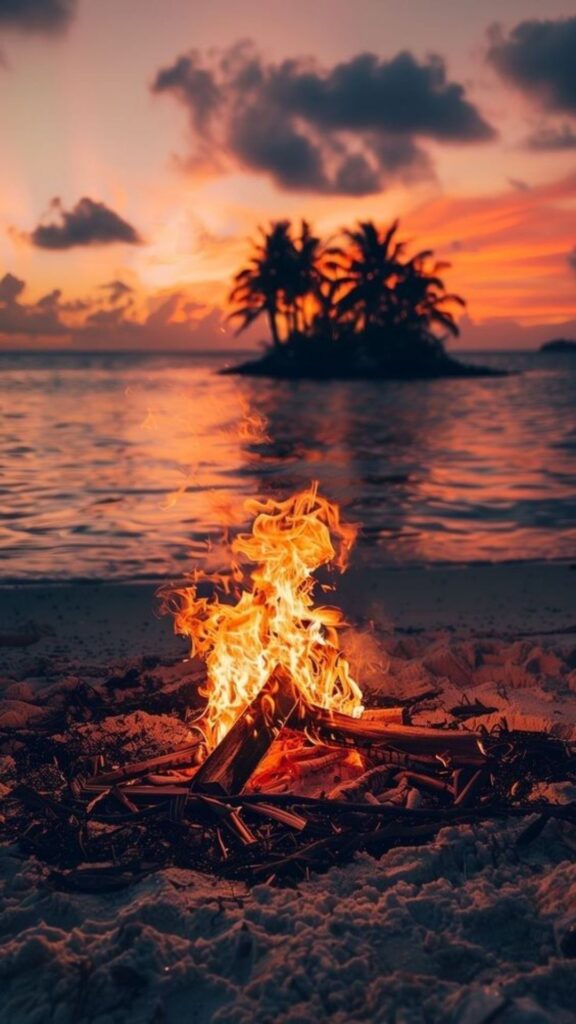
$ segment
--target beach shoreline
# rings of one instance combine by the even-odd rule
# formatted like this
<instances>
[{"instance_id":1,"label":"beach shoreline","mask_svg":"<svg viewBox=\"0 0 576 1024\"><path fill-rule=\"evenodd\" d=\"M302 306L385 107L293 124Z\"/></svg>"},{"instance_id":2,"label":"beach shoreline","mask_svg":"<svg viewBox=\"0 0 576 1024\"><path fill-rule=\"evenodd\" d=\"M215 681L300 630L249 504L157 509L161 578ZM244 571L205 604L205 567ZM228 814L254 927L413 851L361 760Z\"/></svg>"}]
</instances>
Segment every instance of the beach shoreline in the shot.
<instances>
[{"instance_id":1,"label":"beach shoreline","mask_svg":"<svg viewBox=\"0 0 576 1024\"><path fill-rule=\"evenodd\" d=\"M266 884L251 885L176 866L164 866L113 892L63 890L50 863L30 854L11 836L0 842L0 904L4 921L0 940L1 1024L35 1024L39 1020L93 1024L176 1024L193 1005L197 1024L269 1024L269 1020L383 1020L477 1022L497 1017L504 1023L569 1024L573 1023L574 825L540 817L536 812L521 819L483 820L445 827L424 845L397 845L377 859L365 853L287 888ZM576 740L576 575L572 564L547 563L348 571L327 598L342 607L351 626L343 633L343 648L366 693L379 692L400 701L422 695L414 725L445 726L453 708L464 704L487 709L463 727L548 732L562 742ZM186 716L175 711L194 673L185 642L173 635L170 618L158 616L157 583L57 583L0 585L0 794L9 802L21 736L50 729L51 715L62 721L66 708L81 708L85 687L109 707L108 717L91 722L71 716L66 729L109 763L135 761L191 742ZM573 784L548 784L535 798L564 803L576 798ZM166 694L163 711L141 711L150 693Z\"/></svg>"},{"instance_id":2,"label":"beach shoreline","mask_svg":"<svg viewBox=\"0 0 576 1024\"><path fill-rule=\"evenodd\" d=\"M461 566L378 568L353 567L341 575L329 577L335 589L323 599L328 603L340 605L350 623L373 623L381 630L394 633L447 631L459 635L510 636L547 635L576 633L576 567L571 563L550 562ZM24 581L19 583L0 583L0 652L5 671L38 659L71 658L113 662L137 656L177 657L186 655L186 644L173 634L170 617L160 615L159 581L65 581L45 582Z\"/></svg>"}]
</instances>

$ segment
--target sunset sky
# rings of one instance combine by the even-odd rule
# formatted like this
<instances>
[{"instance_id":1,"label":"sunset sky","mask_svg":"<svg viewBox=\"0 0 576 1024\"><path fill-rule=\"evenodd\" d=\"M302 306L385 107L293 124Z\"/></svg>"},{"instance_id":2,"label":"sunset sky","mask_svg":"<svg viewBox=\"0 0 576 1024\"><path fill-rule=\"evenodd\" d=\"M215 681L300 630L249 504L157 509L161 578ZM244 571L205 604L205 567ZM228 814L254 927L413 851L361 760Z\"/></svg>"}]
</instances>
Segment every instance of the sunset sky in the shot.
<instances>
[{"instance_id":1,"label":"sunset sky","mask_svg":"<svg viewBox=\"0 0 576 1024\"><path fill-rule=\"evenodd\" d=\"M399 214L404 237L452 262L446 283L469 301L458 346L530 347L551 336L576 333L576 21L571 0L433 0L209 0L0 0L0 118L2 145L0 203L0 343L3 347L168 348L246 345L264 334L264 326L238 342L223 318L226 293L257 225L279 217L307 218L327 236L362 217L386 223Z\"/></svg>"}]
</instances>

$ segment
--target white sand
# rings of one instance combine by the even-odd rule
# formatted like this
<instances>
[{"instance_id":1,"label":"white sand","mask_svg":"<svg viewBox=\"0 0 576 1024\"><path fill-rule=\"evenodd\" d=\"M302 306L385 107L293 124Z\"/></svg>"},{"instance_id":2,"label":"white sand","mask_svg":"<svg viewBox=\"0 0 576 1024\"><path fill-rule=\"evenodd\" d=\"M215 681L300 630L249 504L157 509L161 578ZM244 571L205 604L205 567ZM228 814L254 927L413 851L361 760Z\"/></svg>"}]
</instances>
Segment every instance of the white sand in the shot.
<instances>
[{"instance_id":1,"label":"white sand","mask_svg":"<svg viewBox=\"0 0 576 1024\"><path fill-rule=\"evenodd\" d=\"M233 1024L393 1022L397 1024L444 1021L460 1024L534 1024L576 1021L576 898L575 829L551 821L533 844L516 849L514 840L526 821L445 828L433 843L418 849L394 849L377 862L366 855L293 889L247 888L174 869L163 871L118 894L96 897L55 892L45 885L48 870L32 860L23 860L14 847L0 847L0 1024L182 1024L186 1022ZM567 566L392 571L342 578L338 599L361 628L350 630L345 642L364 684L403 696L432 687L440 691L427 705L421 719L438 723L457 702L477 699L496 708L493 720L506 716L511 726L545 728L563 736L575 734L576 714L576 574ZM30 727L90 665L95 686L99 669L142 654L177 655L181 648L165 620L155 620L151 611L152 587L78 585L58 588L24 587L0 591L0 716L15 736L23 720ZM142 743L149 728L158 742L164 723L142 717ZM565 786L547 794L563 801L573 799L574 790ZM10 788L9 765L0 781Z\"/></svg>"}]
</instances>

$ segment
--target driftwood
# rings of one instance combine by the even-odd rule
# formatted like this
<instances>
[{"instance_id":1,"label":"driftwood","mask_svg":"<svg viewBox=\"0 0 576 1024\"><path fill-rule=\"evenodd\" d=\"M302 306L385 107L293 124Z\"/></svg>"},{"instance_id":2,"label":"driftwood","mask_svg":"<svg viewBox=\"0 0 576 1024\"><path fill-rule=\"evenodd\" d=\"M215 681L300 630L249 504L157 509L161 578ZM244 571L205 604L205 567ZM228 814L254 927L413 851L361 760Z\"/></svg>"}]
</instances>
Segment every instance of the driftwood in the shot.
<instances>
[{"instance_id":1,"label":"driftwood","mask_svg":"<svg viewBox=\"0 0 576 1024\"><path fill-rule=\"evenodd\" d=\"M444 759L453 766L480 766L486 764L486 753L482 751L481 734L472 732L443 730L367 720L363 717L359 719L310 705L300 706L290 719L290 726L305 732L311 739L330 745L353 747L360 750L367 747L378 747L387 748L425 760Z\"/></svg>"},{"instance_id":2,"label":"driftwood","mask_svg":"<svg viewBox=\"0 0 576 1024\"><path fill-rule=\"evenodd\" d=\"M264 686L251 703L238 718L224 738L206 759L192 780L191 791L222 793L228 794L241 792L272 743L296 707L299 699L296 689L288 673L278 665Z\"/></svg>"},{"instance_id":3,"label":"driftwood","mask_svg":"<svg viewBox=\"0 0 576 1024\"><path fill-rule=\"evenodd\" d=\"M108 772L96 774L90 778L89 783L91 787L98 786L106 787L126 780L147 774L153 769L162 767L166 769L181 767L190 767L197 764L202 748L202 743L199 741L195 743L173 751L167 754L131 763Z\"/></svg>"},{"instance_id":4,"label":"driftwood","mask_svg":"<svg viewBox=\"0 0 576 1024\"><path fill-rule=\"evenodd\" d=\"M556 819L568 844L576 821L576 806L527 802L539 782L564 781L575 776L575 746L542 733L509 731L504 721L491 731L409 726L405 707L377 708L357 719L304 704L287 672L278 668L205 762L203 742L110 770L102 758L73 760L66 755L54 764L55 745L37 739L16 762L18 783L3 803L4 833L11 839L19 838L23 850L58 868L51 880L57 888L112 892L151 871L171 864L253 882L300 878L348 858L359 849L378 855L395 844L428 842L443 825L496 819L528 817L517 832L518 847L533 842L549 819ZM362 770L362 777L334 788L329 799L266 790L267 777L286 770L288 788L312 787L311 773L322 772L313 789L319 793L334 759L347 767L337 778ZM277 747L253 783L265 791L246 793L244 787L284 726L300 732L286 737L286 745ZM381 783L372 789L365 781L376 772ZM360 758L349 758L349 751L358 751ZM346 784L353 788L343 800Z\"/></svg>"}]
</instances>

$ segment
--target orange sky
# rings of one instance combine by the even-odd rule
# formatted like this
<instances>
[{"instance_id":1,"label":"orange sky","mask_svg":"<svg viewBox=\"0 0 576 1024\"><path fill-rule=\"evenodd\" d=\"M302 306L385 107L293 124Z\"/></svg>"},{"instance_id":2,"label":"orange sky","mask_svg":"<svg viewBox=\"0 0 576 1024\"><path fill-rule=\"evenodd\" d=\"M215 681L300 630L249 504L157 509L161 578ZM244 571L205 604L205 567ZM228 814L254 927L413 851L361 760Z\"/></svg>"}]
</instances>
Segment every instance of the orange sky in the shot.
<instances>
[{"instance_id":1,"label":"orange sky","mask_svg":"<svg viewBox=\"0 0 576 1024\"><path fill-rule=\"evenodd\" d=\"M86 344L92 347L227 347L237 344L222 321L222 307L231 277L246 254L246 241L257 225L275 217L307 217L323 234L367 216L385 223L400 214L403 234L418 248L431 247L453 266L445 275L449 288L468 299L460 345L522 346L575 328L576 144L536 151L527 147L526 138L535 133L576 131L576 110L554 108L504 78L486 58L489 25L500 21L504 34L526 20L543 17L540 0L454 4L453 0L414 0L408 5L392 0L326 0L281 2L277 0L214 0L207 6L180 0L79 1L68 24L57 22L58 0L49 0L56 12L53 26L7 23L0 12L2 166L0 170L0 276L14 275L7 283L8 307L0 305L0 346L11 348ZM172 68L180 56L195 48L201 66L209 71L241 39L250 39L271 82L285 58L311 59L306 66L321 80L329 79L336 64L350 65L366 51L385 66L406 50L421 67L434 52L444 59L446 82L462 92L449 102L471 104L493 137L464 140L418 129L410 136L420 155L403 174L387 168L378 187L361 196L326 184L292 187L282 166L277 174L263 168L234 137L234 107L227 127L221 97L209 138L191 127L191 107L172 89L151 89L160 71ZM45 214L56 195L69 213L83 197L105 206L136 232L138 244L122 239L53 249L33 243L35 229L54 218ZM342 146L356 154L369 142L348 127L336 135L327 120L326 137L319 122L305 128L329 160L339 160ZM572 3L548 0L546 18L556 20L574 15ZM131 289L113 301L101 285L119 280ZM282 152L284 124L276 119L263 134L279 133L278 148ZM37 308L34 304L56 290L60 293ZM256 329L248 343L265 333ZM408 101L399 93L399 109Z\"/></svg>"}]
</instances>

